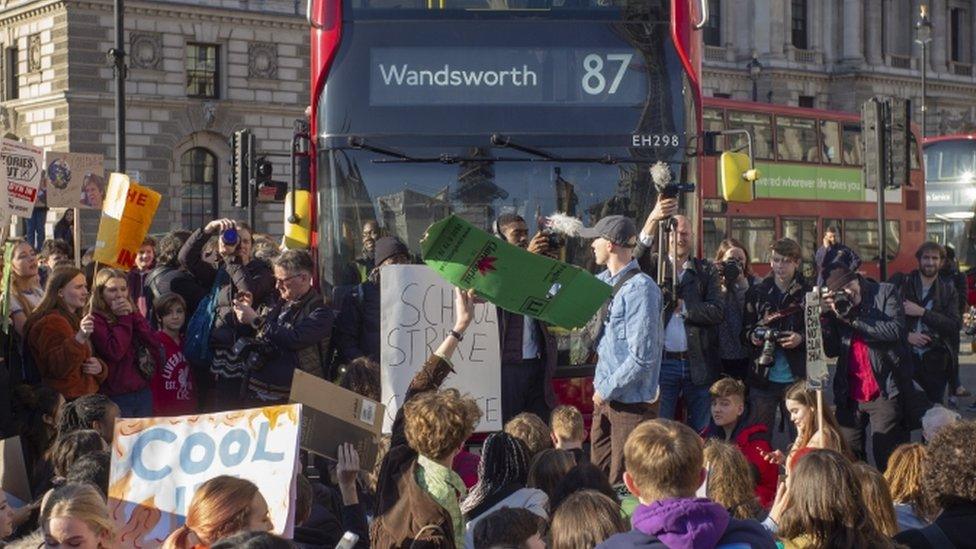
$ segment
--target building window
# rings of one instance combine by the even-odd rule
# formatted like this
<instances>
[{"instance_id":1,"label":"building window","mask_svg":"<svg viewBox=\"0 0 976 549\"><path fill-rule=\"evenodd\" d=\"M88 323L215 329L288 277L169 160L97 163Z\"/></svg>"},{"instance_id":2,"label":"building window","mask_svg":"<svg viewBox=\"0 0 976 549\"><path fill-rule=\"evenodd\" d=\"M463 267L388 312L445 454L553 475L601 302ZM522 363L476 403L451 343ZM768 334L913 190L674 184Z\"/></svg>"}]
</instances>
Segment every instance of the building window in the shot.
<instances>
[{"instance_id":1,"label":"building window","mask_svg":"<svg viewBox=\"0 0 976 549\"><path fill-rule=\"evenodd\" d=\"M703 30L703 38L705 45L712 46L721 46L721 4L720 0L708 0L709 10L709 18L707 23Z\"/></svg>"},{"instance_id":2,"label":"building window","mask_svg":"<svg viewBox=\"0 0 976 549\"><path fill-rule=\"evenodd\" d=\"M9 47L4 49L3 62L3 101L19 99L19 81L18 58L18 48L14 47Z\"/></svg>"},{"instance_id":3,"label":"building window","mask_svg":"<svg viewBox=\"0 0 976 549\"><path fill-rule=\"evenodd\" d=\"M798 106L802 108L815 108L815 96L799 96L798 101Z\"/></svg>"},{"instance_id":4,"label":"building window","mask_svg":"<svg viewBox=\"0 0 976 549\"><path fill-rule=\"evenodd\" d=\"M808 49L808 33L807 4L806 0L791 0L791 42L794 47L800 49Z\"/></svg>"},{"instance_id":5,"label":"building window","mask_svg":"<svg viewBox=\"0 0 976 549\"><path fill-rule=\"evenodd\" d=\"M968 14L966 10L959 8L954 8L950 10L950 45L951 61L958 63L970 63L969 51L970 47L969 35Z\"/></svg>"},{"instance_id":6,"label":"building window","mask_svg":"<svg viewBox=\"0 0 976 549\"><path fill-rule=\"evenodd\" d=\"M182 226L187 227L200 227L217 218L217 158L213 153L204 148L197 147L188 150L181 156L181 170Z\"/></svg>"},{"instance_id":7,"label":"building window","mask_svg":"<svg viewBox=\"0 0 976 549\"><path fill-rule=\"evenodd\" d=\"M219 46L210 44L188 43L186 51L187 97L219 98Z\"/></svg>"},{"instance_id":8,"label":"building window","mask_svg":"<svg viewBox=\"0 0 976 549\"><path fill-rule=\"evenodd\" d=\"M726 93L717 92L713 93L713 98L730 99L731 97L731 93Z\"/></svg>"}]
</instances>

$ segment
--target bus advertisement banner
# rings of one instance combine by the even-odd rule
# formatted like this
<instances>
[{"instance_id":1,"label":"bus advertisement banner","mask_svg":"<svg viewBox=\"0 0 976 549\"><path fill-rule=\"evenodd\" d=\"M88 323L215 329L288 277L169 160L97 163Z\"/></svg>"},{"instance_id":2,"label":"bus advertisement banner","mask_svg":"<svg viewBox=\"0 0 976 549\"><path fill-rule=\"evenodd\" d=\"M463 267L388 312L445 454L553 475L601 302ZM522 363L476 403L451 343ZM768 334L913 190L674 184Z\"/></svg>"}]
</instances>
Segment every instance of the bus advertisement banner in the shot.
<instances>
[{"instance_id":1,"label":"bus advertisement banner","mask_svg":"<svg viewBox=\"0 0 976 549\"><path fill-rule=\"evenodd\" d=\"M756 181L755 198L766 198L800 200L855 201L864 201L866 198L862 175L859 169L804 165L765 163L757 162L756 165L762 176Z\"/></svg>"}]
</instances>

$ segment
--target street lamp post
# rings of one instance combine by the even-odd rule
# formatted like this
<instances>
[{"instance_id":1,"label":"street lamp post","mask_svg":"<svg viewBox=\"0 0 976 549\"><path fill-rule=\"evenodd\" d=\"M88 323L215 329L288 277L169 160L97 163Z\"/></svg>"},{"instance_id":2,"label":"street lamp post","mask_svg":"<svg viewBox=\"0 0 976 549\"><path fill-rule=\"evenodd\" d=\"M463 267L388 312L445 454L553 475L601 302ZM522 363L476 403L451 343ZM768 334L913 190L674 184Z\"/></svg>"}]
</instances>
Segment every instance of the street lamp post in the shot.
<instances>
[{"instance_id":1,"label":"street lamp post","mask_svg":"<svg viewBox=\"0 0 976 549\"><path fill-rule=\"evenodd\" d=\"M758 94L757 83L762 70L763 66L757 57L755 53L753 53L752 57L747 66L752 84L752 102L758 102Z\"/></svg>"},{"instance_id":2,"label":"street lamp post","mask_svg":"<svg viewBox=\"0 0 976 549\"><path fill-rule=\"evenodd\" d=\"M928 16L928 7L923 3L920 7L919 19L916 23L915 27L916 31L916 37L915 42L921 45L921 80L922 86L921 109L921 127L922 137L925 137L927 130L926 118L927 112L927 76L928 54L928 45L931 41L932 29L932 24Z\"/></svg>"}]
</instances>

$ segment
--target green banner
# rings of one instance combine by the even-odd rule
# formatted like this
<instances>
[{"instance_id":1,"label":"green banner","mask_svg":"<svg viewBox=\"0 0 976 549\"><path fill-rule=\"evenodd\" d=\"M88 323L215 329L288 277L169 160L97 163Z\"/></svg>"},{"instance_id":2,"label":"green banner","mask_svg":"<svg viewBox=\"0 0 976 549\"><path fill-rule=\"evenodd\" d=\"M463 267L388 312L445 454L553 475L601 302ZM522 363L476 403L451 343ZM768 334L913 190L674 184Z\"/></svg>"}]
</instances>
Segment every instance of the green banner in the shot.
<instances>
[{"instance_id":1,"label":"green banner","mask_svg":"<svg viewBox=\"0 0 976 549\"><path fill-rule=\"evenodd\" d=\"M0 331L9 335L11 298L11 282L13 253L17 244L9 242L5 244L3 255L3 263L2 278L0 278L0 289L2 289L2 299L0 299L0 315L2 315L2 320L0 320Z\"/></svg>"},{"instance_id":2,"label":"green banner","mask_svg":"<svg viewBox=\"0 0 976 549\"><path fill-rule=\"evenodd\" d=\"M861 169L854 168L757 162L756 166L762 174L755 186L755 197L800 200L865 201L865 191Z\"/></svg>"},{"instance_id":3,"label":"green banner","mask_svg":"<svg viewBox=\"0 0 976 549\"><path fill-rule=\"evenodd\" d=\"M474 288L479 296L506 310L527 315L553 325L570 329L584 326L611 295L611 287L578 267L543 256L531 253L491 235L457 216L453 215L430 226L421 245L424 261L437 273L451 283L463 289Z\"/></svg>"}]
</instances>

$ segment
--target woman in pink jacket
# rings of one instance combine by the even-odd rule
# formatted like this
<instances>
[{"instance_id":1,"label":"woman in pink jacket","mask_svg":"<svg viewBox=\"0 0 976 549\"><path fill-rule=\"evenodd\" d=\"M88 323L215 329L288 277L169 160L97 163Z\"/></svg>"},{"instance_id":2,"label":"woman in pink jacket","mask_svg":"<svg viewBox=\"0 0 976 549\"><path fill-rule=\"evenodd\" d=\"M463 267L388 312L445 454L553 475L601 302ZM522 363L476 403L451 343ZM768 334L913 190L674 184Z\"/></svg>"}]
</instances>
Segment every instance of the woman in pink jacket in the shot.
<instances>
[{"instance_id":1,"label":"woman in pink jacket","mask_svg":"<svg viewBox=\"0 0 976 549\"><path fill-rule=\"evenodd\" d=\"M108 396L120 407L122 417L152 417L152 398L148 379L138 368L138 348L145 346L152 351L156 345L149 324L132 303L127 286L127 274L120 270L103 268L96 274L93 292L91 311L95 326L91 339L94 355L102 359L109 367L108 377L101 383L100 392Z\"/></svg>"}]
</instances>

